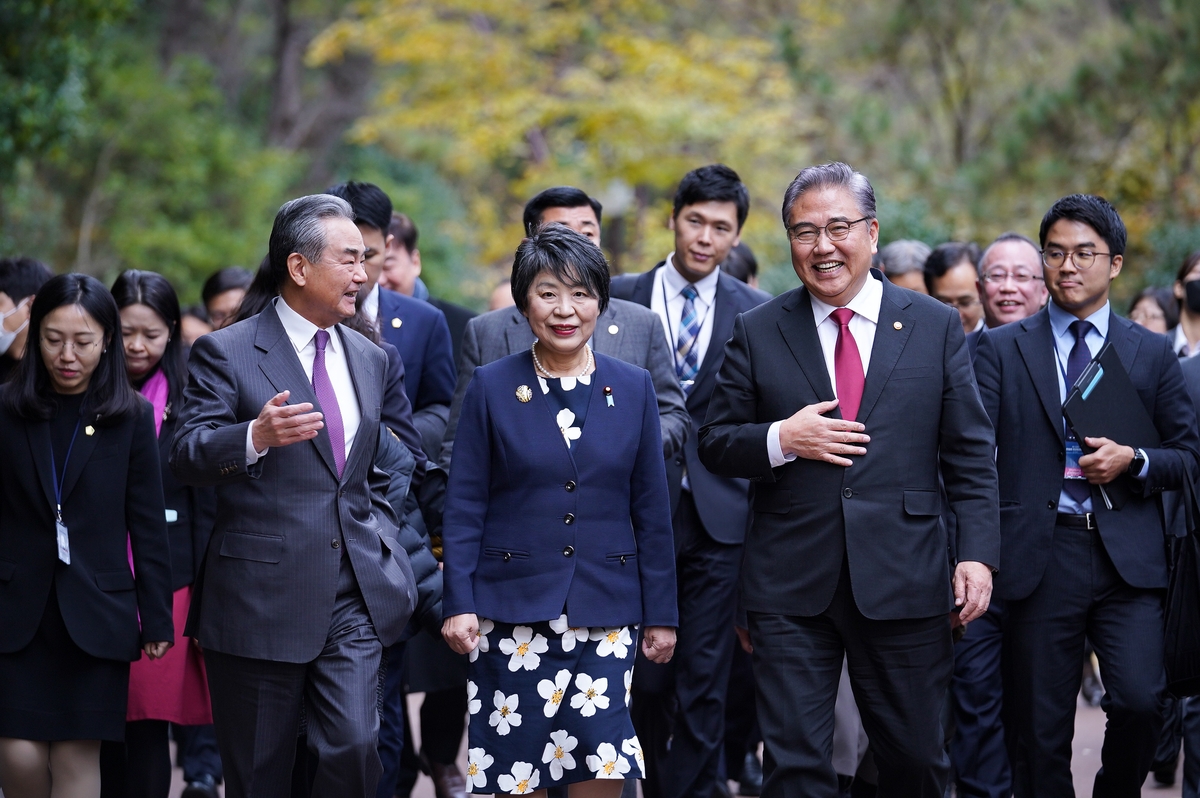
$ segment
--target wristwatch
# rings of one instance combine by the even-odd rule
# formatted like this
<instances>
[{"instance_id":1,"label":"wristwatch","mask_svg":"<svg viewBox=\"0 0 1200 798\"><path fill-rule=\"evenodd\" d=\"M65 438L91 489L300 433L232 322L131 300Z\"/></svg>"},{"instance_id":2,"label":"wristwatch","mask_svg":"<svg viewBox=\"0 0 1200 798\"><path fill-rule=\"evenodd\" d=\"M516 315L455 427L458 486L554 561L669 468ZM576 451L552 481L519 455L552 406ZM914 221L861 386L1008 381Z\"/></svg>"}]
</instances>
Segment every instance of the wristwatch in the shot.
<instances>
[{"instance_id":1,"label":"wristwatch","mask_svg":"<svg viewBox=\"0 0 1200 798\"><path fill-rule=\"evenodd\" d=\"M1143 450L1139 449L1135 449L1135 453L1127 470L1127 474L1132 477L1138 476L1146 464L1147 458Z\"/></svg>"}]
</instances>

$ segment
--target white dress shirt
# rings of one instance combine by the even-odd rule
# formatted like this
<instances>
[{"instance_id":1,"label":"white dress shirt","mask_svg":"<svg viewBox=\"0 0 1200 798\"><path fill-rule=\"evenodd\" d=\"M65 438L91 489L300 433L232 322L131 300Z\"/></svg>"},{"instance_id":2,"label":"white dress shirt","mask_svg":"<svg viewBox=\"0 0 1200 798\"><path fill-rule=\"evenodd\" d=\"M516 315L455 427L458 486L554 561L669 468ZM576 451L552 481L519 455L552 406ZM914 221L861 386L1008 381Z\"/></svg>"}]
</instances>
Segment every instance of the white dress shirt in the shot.
<instances>
[{"instance_id":1,"label":"white dress shirt","mask_svg":"<svg viewBox=\"0 0 1200 798\"><path fill-rule=\"evenodd\" d=\"M380 300L380 285L376 283L363 301L361 308L362 313L373 323L378 325L378 321Z\"/></svg>"},{"instance_id":2,"label":"white dress shirt","mask_svg":"<svg viewBox=\"0 0 1200 798\"><path fill-rule=\"evenodd\" d=\"M1174 328L1173 349L1177 356L1184 358L1189 358L1200 354L1200 346L1195 347L1191 347L1185 334L1181 323Z\"/></svg>"},{"instance_id":3,"label":"white dress shirt","mask_svg":"<svg viewBox=\"0 0 1200 798\"><path fill-rule=\"evenodd\" d=\"M347 461L361 421L361 413L340 333L336 327L329 329L330 335L325 352L326 370L336 397L343 425L345 452ZM274 307L311 386L316 350L315 336L319 328L290 308L281 296L274 300ZM246 453L247 465L252 465L268 451L255 451L252 438L254 422L250 423L247 430Z\"/></svg>"},{"instance_id":4,"label":"white dress shirt","mask_svg":"<svg viewBox=\"0 0 1200 798\"><path fill-rule=\"evenodd\" d=\"M683 307L686 301L681 292L689 285L689 281L678 272L673 264L674 251L667 256L664 266L658 270L654 284L651 300L651 309L660 317L670 349L678 363L677 351ZM719 265L709 275L694 283L699 295L693 303L700 322L700 330L695 343L698 364L702 365L712 338L713 326L712 316L720 270Z\"/></svg>"},{"instance_id":5,"label":"white dress shirt","mask_svg":"<svg viewBox=\"0 0 1200 798\"><path fill-rule=\"evenodd\" d=\"M870 275L859 292L845 307L855 312L849 323L849 329L856 342L864 373L864 382L868 372L883 294L882 282ZM810 292L809 294L816 328L831 385L836 397L837 387L835 356L835 349L840 327L830 315L839 308L822 301ZM774 422L767 430L767 445L771 467L778 467L797 458L794 453L783 454L780 438L781 420Z\"/></svg>"}]
</instances>

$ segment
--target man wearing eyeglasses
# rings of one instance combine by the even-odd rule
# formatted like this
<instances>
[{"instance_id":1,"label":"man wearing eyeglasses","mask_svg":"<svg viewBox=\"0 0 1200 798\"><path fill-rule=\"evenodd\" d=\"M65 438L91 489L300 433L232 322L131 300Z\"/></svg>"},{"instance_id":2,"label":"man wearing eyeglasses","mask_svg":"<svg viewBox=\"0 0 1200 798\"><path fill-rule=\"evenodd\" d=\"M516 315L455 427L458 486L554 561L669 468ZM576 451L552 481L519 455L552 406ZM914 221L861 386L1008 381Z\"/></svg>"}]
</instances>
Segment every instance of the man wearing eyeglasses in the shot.
<instances>
[{"instance_id":1,"label":"man wearing eyeglasses","mask_svg":"<svg viewBox=\"0 0 1200 798\"><path fill-rule=\"evenodd\" d=\"M980 393L995 430L1000 484L1001 560L1009 565L996 580L996 593L1005 602L1004 647L1005 720L1016 797L1072 795L1071 742L1085 637L1092 641L1105 678L1107 725L1093 796L1139 796L1157 743L1163 689L1163 601L1168 579L1160 495L1196 478L1199 447L1195 413L1169 340L1112 313L1108 287L1121 271L1127 231L1115 208L1101 197L1076 194L1058 200L1044 216L1040 229L1045 280L1051 301L1045 310L982 335L975 366ZM1068 390L1106 341L1113 344L1163 442L1156 448L1137 448L1142 442L1087 438L1078 442L1065 423L1062 408ZM1120 480L1133 495L1123 506L1110 506L1101 486Z\"/></svg>"},{"instance_id":2,"label":"man wearing eyeglasses","mask_svg":"<svg viewBox=\"0 0 1200 798\"><path fill-rule=\"evenodd\" d=\"M978 282L977 266L980 261L979 247L971 242L950 241L939 245L933 249L924 265L924 278L930 295L958 311L965 335L982 329L984 322Z\"/></svg>"},{"instance_id":3,"label":"man wearing eyeglasses","mask_svg":"<svg viewBox=\"0 0 1200 798\"><path fill-rule=\"evenodd\" d=\"M700 435L700 459L714 474L755 480L752 515L741 572L741 599L748 616L758 694L758 719L774 765L766 774L763 797L835 798L840 786L831 758L835 700L844 659L879 773L879 797L942 797L949 771L940 716L952 670L951 626L972 621L986 610L1000 547L997 485L992 429L976 392L960 316L942 303L890 284L870 266L880 233L870 181L844 163L832 163L803 169L785 192L783 213L794 269L803 285L737 317ZM950 567L944 512L956 517L958 562Z\"/></svg>"}]
</instances>

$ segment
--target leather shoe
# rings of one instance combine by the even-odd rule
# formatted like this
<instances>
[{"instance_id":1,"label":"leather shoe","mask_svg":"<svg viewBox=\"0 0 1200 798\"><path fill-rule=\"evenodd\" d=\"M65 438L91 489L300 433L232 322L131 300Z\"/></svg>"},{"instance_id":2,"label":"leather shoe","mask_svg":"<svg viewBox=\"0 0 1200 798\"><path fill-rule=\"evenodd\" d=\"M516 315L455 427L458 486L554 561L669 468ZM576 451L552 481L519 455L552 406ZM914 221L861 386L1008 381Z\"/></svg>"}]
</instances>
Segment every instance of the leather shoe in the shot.
<instances>
[{"instance_id":1,"label":"leather shoe","mask_svg":"<svg viewBox=\"0 0 1200 798\"><path fill-rule=\"evenodd\" d=\"M434 784L436 798L466 798L465 779L455 763L446 765L435 763L430 763L430 774Z\"/></svg>"},{"instance_id":2,"label":"leather shoe","mask_svg":"<svg viewBox=\"0 0 1200 798\"><path fill-rule=\"evenodd\" d=\"M763 780L762 766L755 752L748 752L745 757L739 782L738 796L759 796L762 790Z\"/></svg>"},{"instance_id":3,"label":"leather shoe","mask_svg":"<svg viewBox=\"0 0 1200 798\"><path fill-rule=\"evenodd\" d=\"M200 779L188 782L181 794L181 798L217 798L216 781L212 775L204 774Z\"/></svg>"}]
</instances>

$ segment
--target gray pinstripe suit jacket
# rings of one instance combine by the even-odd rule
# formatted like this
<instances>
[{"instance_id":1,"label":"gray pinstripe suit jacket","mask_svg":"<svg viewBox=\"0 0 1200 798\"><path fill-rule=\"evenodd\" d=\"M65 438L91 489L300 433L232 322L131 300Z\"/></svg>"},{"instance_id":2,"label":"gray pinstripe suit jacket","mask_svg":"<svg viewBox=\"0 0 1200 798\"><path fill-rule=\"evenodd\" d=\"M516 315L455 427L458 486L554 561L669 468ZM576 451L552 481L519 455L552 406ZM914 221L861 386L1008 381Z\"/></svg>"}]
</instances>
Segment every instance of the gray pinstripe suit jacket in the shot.
<instances>
[{"instance_id":1,"label":"gray pinstripe suit jacket","mask_svg":"<svg viewBox=\"0 0 1200 798\"><path fill-rule=\"evenodd\" d=\"M205 648L238 656L285 662L309 662L318 656L326 642L335 599L341 557L349 558L376 632L384 646L397 641L416 603L415 583L407 555L396 540L395 517L383 497L389 478L374 467L387 362L384 352L357 333L338 326L361 411L361 422L339 481L329 437L325 430L312 440L274 449L248 468L245 461L246 429L273 395L289 389L289 403L319 402L272 305L259 315L199 339L191 350L189 380L169 465L181 483L217 487L217 521L196 586L188 628Z\"/></svg>"},{"instance_id":2,"label":"gray pinstripe suit jacket","mask_svg":"<svg viewBox=\"0 0 1200 798\"><path fill-rule=\"evenodd\" d=\"M604 312L598 318L591 343L595 351L643 368L650 372L657 398L665 458L670 458L682 449L691 424L659 318L653 311L635 303L613 298ZM476 368L532 347L534 337L527 320L514 306L475 316L468 321L459 358L457 383L440 459L443 468L448 468L464 395Z\"/></svg>"}]
</instances>

